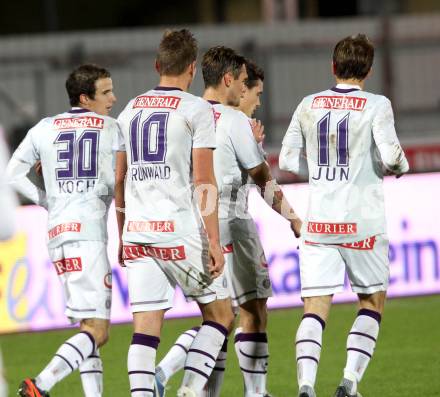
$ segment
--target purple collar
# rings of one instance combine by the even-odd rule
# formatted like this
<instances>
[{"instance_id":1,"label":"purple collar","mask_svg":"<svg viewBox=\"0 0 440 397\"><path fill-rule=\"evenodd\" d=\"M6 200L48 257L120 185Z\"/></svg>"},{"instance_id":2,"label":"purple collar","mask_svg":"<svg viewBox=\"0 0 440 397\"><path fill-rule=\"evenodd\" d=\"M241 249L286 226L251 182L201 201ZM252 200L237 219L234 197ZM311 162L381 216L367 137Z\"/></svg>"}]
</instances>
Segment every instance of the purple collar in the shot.
<instances>
[{"instance_id":1,"label":"purple collar","mask_svg":"<svg viewBox=\"0 0 440 397\"><path fill-rule=\"evenodd\" d=\"M83 108L74 108L76 109L72 109L68 111L68 113L77 114L82 113L91 112L90 110Z\"/></svg>"},{"instance_id":2,"label":"purple collar","mask_svg":"<svg viewBox=\"0 0 440 397\"><path fill-rule=\"evenodd\" d=\"M329 90L331 90L338 93L349 93L355 91L359 91L359 88L349 88L345 89L336 87L333 87Z\"/></svg>"},{"instance_id":3,"label":"purple collar","mask_svg":"<svg viewBox=\"0 0 440 397\"><path fill-rule=\"evenodd\" d=\"M163 91L175 91L173 90L183 91L183 90L177 87L168 87L162 86L158 86L154 88L154 90Z\"/></svg>"},{"instance_id":4,"label":"purple collar","mask_svg":"<svg viewBox=\"0 0 440 397\"><path fill-rule=\"evenodd\" d=\"M220 102L213 100L207 100L211 105L215 105L220 104Z\"/></svg>"}]
</instances>

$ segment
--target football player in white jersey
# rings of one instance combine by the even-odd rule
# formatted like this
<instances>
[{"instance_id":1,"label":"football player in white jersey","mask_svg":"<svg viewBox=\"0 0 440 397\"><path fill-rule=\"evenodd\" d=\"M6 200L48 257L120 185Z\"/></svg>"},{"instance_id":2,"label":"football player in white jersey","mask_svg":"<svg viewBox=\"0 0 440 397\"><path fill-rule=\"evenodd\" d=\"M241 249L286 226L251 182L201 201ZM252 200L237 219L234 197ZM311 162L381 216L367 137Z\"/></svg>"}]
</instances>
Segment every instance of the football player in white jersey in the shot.
<instances>
[{"instance_id":1,"label":"football player in white jersey","mask_svg":"<svg viewBox=\"0 0 440 397\"><path fill-rule=\"evenodd\" d=\"M162 38L157 54L156 69L160 76L159 85L130 101L119 117L121 133L117 149L116 182L116 205L121 240L120 259L127 268L128 285L134 325L134 333L128 355L128 371L132 397L152 396L154 392L155 358L165 311L172 307L175 286L179 285L188 300L195 300L200 307L204 321L188 352L182 385L178 392L178 396L199 396L215 364L218 354L233 323L233 315L223 273L224 261L219 238L217 189L213 168L213 152L216 146L214 116L212 108L208 102L187 92L193 80L196 70L197 43L190 31L184 30L167 31Z\"/></svg>"},{"instance_id":2,"label":"football player in white jersey","mask_svg":"<svg viewBox=\"0 0 440 397\"><path fill-rule=\"evenodd\" d=\"M163 397L165 394L165 386L169 379L183 367L187 352L191 345L193 339L197 333L199 327L195 327L186 331L179 336L174 344L161 361L156 368L156 384L157 388L156 392L158 397ZM263 91L264 72L252 62L247 60L246 67L247 77L244 82L245 88L238 107L235 108L246 114L255 127L253 130L256 141L260 144L264 138L264 129L260 123L254 122L251 118L255 111L260 105L260 97ZM203 392L212 397L219 395L225 367L226 350L226 343L218 358L212 374ZM250 382L255 378L265 382L266 374L259 373L255 374L250 373L246 373L246 380ZM225 274L229 277L228 284L231 293L236 293L232 287L233 281L228 273ZM226 257L232 257L231 247L224 249ZM267 361L267 353L263 353L263 362ZM264 271L263 280L268 280L266 271ZM266 348L267 344L264 340L261 345ZM261 248L259 248L260 252L264 255ZM251 279L251 284L256 282ZM235 344L238 348L239 343ZM237 337L237 341L241 338Z\"/></svg>"},{"instance_id":3,"label":"football player in white jersey","mask_svg":"<svg viewBox=\"0 0 440 397\"><path fill-rule=\"evenodd\" d=\"M68 111L42 120L30 130L13 155L8 166L8 175L13 186L32 201L48 208L48 240L49 254L63 287L66 299L66 314L72 322L80 321L80 332L67 340L58 350L50 362L35 379L28 378L23 381L18 392L20 396L48 396L51 388L74 370L79 369L85 396L102 396L102 364L98 348L107 342L111 304L111 268L107 255L107 213L113 197L114 178L112 145L118 130L116 120L107 116L116 100L110 75L106 69L93 65L82 65L71 73L66 82L66 88L72 108ZM40 161L45 186L35 186L28 177L30 170Z\"/></svg>"},{"instance_id":4,"label":"football player in white jersey","mask_svg":"<svg viewBox=\"0 0 440 397\"><path fill-rule=\"evenodd\" d=\"M301 293L304 303L304 315L296 335L296 351L299 397L315 397L314 387L322 343L322 335L329 312L333 295L343 290L346 269L353 291L358 294L360 310L347 339L347 359L342 380L336 391L335 397L347 397L360 396L357 389L374 351L379 329L389 277L388 244L386 233L382 182L383 176L392 174L399 176L408 171L408 164L396 134L391 103L386 97L363 91L365 80L371 72L375 48L364 34L342 39L335 47L333 57L333 71L337 84L333 88L305 97L296 109L284 139L280 156L280 168L298 174L309 174L310 191L307 217L304 223L300 248Z\"/></svg>"},{"instance_id":5,"label":"football player in white jersey","mask_svg":"<svg viewBox=\"0 0 440 397\"><path fill-rule=\"evenodd\" d=\"M214 156L214 168L220 193L219 204L219 213L221 242L225 252L226 274L232 293L233 304L240 314L235 346L244 380L245 397L263 396L266 392L266 380L268 356L268 350L266 329L267 323L267 299L272 293L267 264L255 224L248 212L247 206L249 183L253 182L259 189L263 198L270 207L288 220L295 235L299 236L302 222L285 198L281 190L271 175L270 169L264 158L264 153L254 138L251 122L246 114L233 108L239 106L241 97L245 90L243 84L247 76L245 59L239 56L231 49L219 46L212 48L205 54L202 63L202 70L205 86L204 98L210 101L215 111L217 146ZM261 130L261 124L257 123L254 126Z\"/></svg>"}]
</instances>

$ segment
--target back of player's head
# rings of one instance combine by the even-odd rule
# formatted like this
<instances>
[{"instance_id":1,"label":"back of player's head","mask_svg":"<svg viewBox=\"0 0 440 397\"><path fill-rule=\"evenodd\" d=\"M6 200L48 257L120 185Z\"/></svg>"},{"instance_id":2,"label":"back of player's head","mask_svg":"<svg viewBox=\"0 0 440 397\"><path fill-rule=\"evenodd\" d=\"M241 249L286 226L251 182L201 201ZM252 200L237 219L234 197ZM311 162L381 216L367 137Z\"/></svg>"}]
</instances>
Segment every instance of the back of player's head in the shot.
<instances>
[{"instance_id":1,"label":"back of player's head","mask_svg":"<svg viewBox=\"0 0 440 397\"><path fill-rule=\"evenodd\" d=\"M372 66L374 57L374 47L372 43L365 34L358 34L358 35L346 37L337 43L334 49L333 56L334 72L337 78L342 79L353 79L362 80L366 78Z\"/></svg>"},{"instance_id":2,"label":"back of player's head","mask_svg":"<svg viewBox=\"0 0 440 397\"><path fill-rule=\"evenodd\" d=\"M191 32L185 28L180 30L169 30L165 31L159 46L156 57L156 61L157 69L160 75L173 76L179 76L186 70L189 65L196 61L198 49L197 41Z\"/></svg>"},{"instance_id":3,"label":"back of player's head","mask_svg":"<svg viewBox=\"0 0 440 397\"><path fill-rule=\"evenodd\" d=\"M78 106L80 102L80 95L84 94L93 99L94 99L96 91L96 81L102 78L110 78L111 76L110 72L106 69L93 64L84 64L72 71L68 77L65 84L71 106Z\"/></svg>"},{"instance_id":4,"label":"back of player's head","mask_svg":"<svg viewBox=\"0 0 440 397\"><path fill-rule=\"evenodd\" d=\"M246 59L246 63L245 64L247 73L247 77L245 81L245 84L248 89L252 89L253 87L257 86L259 80L263 82L264 80L264 73L263 69L257 66L252 60Z\"/></svg>"},{"instance_id":5,"label":"back of player's head","mask_svg":"<svg viewBox=\"0 0 440 397\"><path fill-rule=\"evenodd\" d=\"M220 83L224 75L231 72L234 78L238 80L242 67L246 62L244 57L236 53L233 49L222 46L217 46L209 49L204 55L202 61L202 71L205 87L205 88L212 87L217 87Z\"/></svg>"}]
</instances>

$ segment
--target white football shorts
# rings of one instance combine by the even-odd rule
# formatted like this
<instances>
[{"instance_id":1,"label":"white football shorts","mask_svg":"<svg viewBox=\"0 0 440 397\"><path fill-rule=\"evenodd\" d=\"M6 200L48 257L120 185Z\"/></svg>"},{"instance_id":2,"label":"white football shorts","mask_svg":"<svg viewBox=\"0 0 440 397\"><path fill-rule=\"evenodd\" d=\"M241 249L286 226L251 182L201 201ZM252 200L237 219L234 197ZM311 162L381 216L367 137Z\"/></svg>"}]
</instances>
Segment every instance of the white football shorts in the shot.
<instances>
[{"instance_id":1,"label":"white football shorts","mask_svg":"<svg viewBox=\"0 0 440 397\"><path fill-rule=\"evenodd\" d=\"M49 256L62 283L66 302L66 308L65 313L72 323L76 322L83 319L95 318L102 319L110 319L112 292L112 270L108 259L106 243L101 241L79 241L75 242L67 242L58 247L49 249Z\"/></svg>"},{"instance_id":2,"label":"white football shorts","mask_svg":"<svg viewBox=\"0 0 440 397\"><path fill-rule=\"evenodd\" d=\"M300 244L300 264L301 286L301 297L307 297L331 295L343 291L346 271L353 291L359 294L370 294L380 291L386 291L389 283L389 260L388 256L389 242L386 234L380 234L359 242L339 244L328 244L314 243L302 240Z\"/></svg>"},{"instance_id":3,"label":"white football shorts","mask_svg":"<svg viewBox=\"0 0 440 397\"><path fill-rule=\"evenodd\" d=\"M168 242L141 245L124 242L124 263L127 268L127 275L131 309L133 313L137 312L150 311L172 308L175 287L179 285L188 301L194 300L205 305L218 299L225 299L229 297L226 280L223 273L219 277L211 279L208 268L209 261L208 248L208 242L205 235L196 234L187 236Z\"/></svg>"},{"instance_id":4,"label":"white football shorts","mask_svg":"<svg viewBox=\"0 0 440 397\"><path fill-rule=\"evenodd\" d=\"M267 298L272 296L272 290L267 263L262 245L258 235L256 235L237 240L235 240L231 243L223 247L225 259L225 274L231 297L233 306L235 309L240 305L250 300Z\"/></svg>"}]
</instances>

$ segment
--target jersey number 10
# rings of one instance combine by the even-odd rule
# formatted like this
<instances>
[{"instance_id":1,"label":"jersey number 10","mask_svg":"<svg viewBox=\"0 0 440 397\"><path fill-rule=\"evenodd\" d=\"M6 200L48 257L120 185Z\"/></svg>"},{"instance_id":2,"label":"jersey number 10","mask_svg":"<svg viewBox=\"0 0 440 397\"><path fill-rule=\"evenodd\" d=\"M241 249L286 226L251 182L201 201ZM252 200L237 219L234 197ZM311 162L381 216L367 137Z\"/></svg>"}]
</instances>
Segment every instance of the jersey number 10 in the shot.
<instances>
[{"instance_id":1,"label":"jersey number 10","mask_svg":"<svg viewBox=\"0 0 440 397\"><path fill-rule=\"evenodd\" d=\"M148 163L164 163L166 155L167 131L167 125L169 113L165 112L156 112L149 115L148 118L141 122L142 111L141 111L135 115L130 124L131 164Z\"/></svg>"},{"instance_id":2,"label":"jersey number 10","mask_svg":"<svg viewBox=\"0 0 440 397\"><path fill-rule=\"evenodd\" d=\"M319 120L317 125L318 141L318 166L329 166L329 137L330 115L329 111L324 117ZM337 159L337 166L349 166L348 135L348 130L349 112L337 124L337 135L336 139Z\"/></svg>"}]
</instances>

